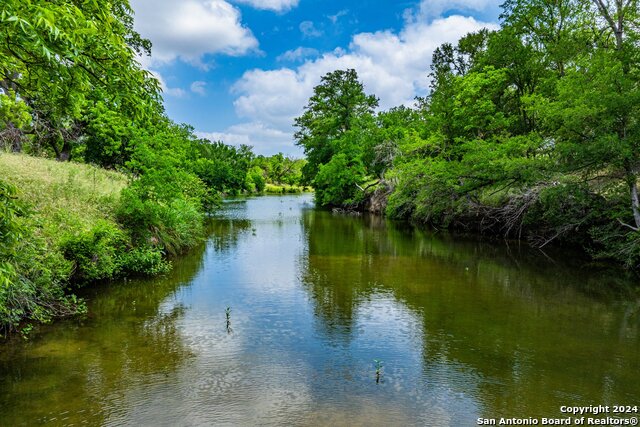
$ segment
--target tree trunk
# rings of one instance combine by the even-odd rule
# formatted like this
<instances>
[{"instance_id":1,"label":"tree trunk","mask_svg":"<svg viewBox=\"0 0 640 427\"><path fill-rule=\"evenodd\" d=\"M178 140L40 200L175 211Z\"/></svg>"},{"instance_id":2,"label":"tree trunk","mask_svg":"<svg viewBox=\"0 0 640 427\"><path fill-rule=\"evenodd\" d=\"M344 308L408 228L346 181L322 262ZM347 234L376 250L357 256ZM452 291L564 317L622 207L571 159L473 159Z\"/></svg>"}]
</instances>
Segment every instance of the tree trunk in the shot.
<instances>
[{"instance_id":1,"label":"tree trunk","mask_svg":"<svg viewBox=\"0 0 640 427\"><path fill-rule=\"evenodd\" d=\"M44 137L47 143L51 148L54 151L56 159L59 159L60 155L60 150L58 147L58 143L57 139L55 135L48 135Z\"/></svg>"},{"instance_id":2,"label":"tree trunk","mask_svg":"<svg viewBox=\"0 0 640 427\"><path fill-rule=\"evenodd\" d=\"M638 192L637 177L632 173L627 173L627 179L630 189L631 197L631 201L634 218L636 228L640 229L640 200Z\"/></svg>"},{"instance_id":3,"label":"tree trunk","mask_svg":"<svg viewBox=\"0 0 640 427\"><path fill-rule=\"evenodd\" d=\"M58 161L69 161L71 158L71 153L72 147L68 140L64 140L63 144L62 149L57 152L56 155Z\"/></svg>"}]
</instances>

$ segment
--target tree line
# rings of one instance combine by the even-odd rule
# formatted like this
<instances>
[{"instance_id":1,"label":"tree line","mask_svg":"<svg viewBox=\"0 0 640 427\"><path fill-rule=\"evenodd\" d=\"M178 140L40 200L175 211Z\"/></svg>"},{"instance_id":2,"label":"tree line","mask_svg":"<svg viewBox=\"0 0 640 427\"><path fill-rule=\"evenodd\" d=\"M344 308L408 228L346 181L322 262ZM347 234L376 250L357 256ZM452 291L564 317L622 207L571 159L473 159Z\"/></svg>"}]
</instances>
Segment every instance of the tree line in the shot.
<instances>
[{"instance_id":1,"label":"tree line","mask_svg":"<svg viewBox=\"0 0 640 427\"><path fill-rule=\"evenodd\" d=\"M338 70L324 76L301 116L296 119L296 140L308 156L303 178L315 188L317 202L324 206L385 212L388 217L406 219L432 226L510 238L525 239L541 249L552 242L580 246L597 259L614 259L633 269L640 265L640 199L637 192L640 167L640 8L637 0L507 0L503 5L499 30L483 30L463 36L456 44L446 43L435 50L430 73L430 92L410 107L401 106L377 113L378 98L366 93L354 70Z\"/></svg>"}]
</instances>

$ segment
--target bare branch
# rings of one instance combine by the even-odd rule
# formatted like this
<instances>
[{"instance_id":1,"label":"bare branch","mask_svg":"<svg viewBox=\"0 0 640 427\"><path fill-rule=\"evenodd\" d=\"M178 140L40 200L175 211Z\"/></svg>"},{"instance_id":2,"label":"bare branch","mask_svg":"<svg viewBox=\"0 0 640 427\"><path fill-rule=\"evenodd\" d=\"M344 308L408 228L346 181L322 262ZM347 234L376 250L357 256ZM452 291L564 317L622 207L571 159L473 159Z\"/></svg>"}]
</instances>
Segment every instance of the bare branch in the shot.
<instances>
[{"instance_id":1,"label":"bare branch","mask_svg":"<svg viewBox=\"0 0 640 427\"><path fill-rule=\"evenodd\" d=\"M632 226L628 224L623 222L623 221L618 218L617 220L621 225L626 227L634 231L639 231L640 229L640 228Z\"/></svg>"}]
</instances>

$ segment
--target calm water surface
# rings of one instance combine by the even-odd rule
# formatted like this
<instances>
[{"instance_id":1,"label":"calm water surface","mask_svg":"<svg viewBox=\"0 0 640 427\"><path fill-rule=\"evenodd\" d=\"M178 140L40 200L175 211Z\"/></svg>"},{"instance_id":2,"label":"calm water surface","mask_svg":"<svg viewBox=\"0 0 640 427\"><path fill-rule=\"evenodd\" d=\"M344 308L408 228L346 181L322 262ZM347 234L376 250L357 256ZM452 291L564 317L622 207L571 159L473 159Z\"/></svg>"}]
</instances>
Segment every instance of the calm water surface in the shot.
<instances>
[{"instance_id":1,"label":"calm water surface","mask_svg":"<svg viewBox=\"0 0 640 427\"><path fill-rule=\"evenodd\" d=\"M0 348L0 425L83 425L187 426L210 425L374 425L473 426L477 417L558 417L560 405L640 404L640 295L633 280L623 278L621 272L599 273L559 261L569 254L543 254L521 248L456 239L421 232L376 218L347 217L314 210L311 195L232 200L212 222L210 239L199 249L175 262L174 272L162 279L113 283L88 292L90 314L86 319L61 322L37 330L29 341L15 340ZM382 363L382 376L376 379L374 358ZM225 309L231 308L227 326Z\"/></svg>"}]
</instances>

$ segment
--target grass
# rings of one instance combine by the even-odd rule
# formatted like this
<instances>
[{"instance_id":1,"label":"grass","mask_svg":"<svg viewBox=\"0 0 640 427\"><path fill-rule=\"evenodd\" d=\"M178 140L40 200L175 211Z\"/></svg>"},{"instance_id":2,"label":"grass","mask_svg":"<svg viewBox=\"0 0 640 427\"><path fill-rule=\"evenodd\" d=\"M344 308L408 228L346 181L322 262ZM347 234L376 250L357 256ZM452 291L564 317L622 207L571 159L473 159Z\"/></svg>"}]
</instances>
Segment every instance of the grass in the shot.
<instances>
[{"instance_id":1,"label":"grass","mask_svg":"<svg viewBox=\"0 0 640 427\"><path fill-rule=\"evenodd\" d=\"M309 187L296 186L292 185L284 184L275 184L267 183L265 187L264 192L268 194L290 194L301 193L305 191L310 191Z\"/></svg>"},{"instance_id":2,"label":"grass","mask_svg":"<svg viewBox=\"0 0 640 427\"><path fill-rule=\"evenodd\" d=\"M71 232L90 229L99 219L113 220L121 190L127 185L127 177L123 174L98 168L90 165L50 160L23 155L2 153L0 157L0 175L4 180L18 187L18 198L29 207L33 218L39 222L39 227L47 237L54 239L65 232Z\"/></svg>"},{"instance_id":3,"label":"grass","mask_svg":"<svg viewBox=\"0 0 640 427\"><path fill-rule=\"evenodd\" d=\"M0 178L15 188L20 214L13 220L20 234L18 240L4 240L5 256L0 262L5 264L4 287L0 289L0 334L17 330L29 331L31 327L30 321L47 322L53 318L70 315L84 311L84 304L66 292L70 279L76 275L81 276L91 269L98 277L107 277L115 268L120 255L115 244L127 238L116 223L116 216L121 190L127 186L128 181L125 175L111 171L102 170L89 165L55 161L18 154L0 153ZM67 253L68 248L77 248L82 253Z\"/></svg>"},{"instance_id":4,"label":"grass","mask_svg":"<svg viewBox=\"0 0 640 427\"><path fill-rule=\"evenodd\" d=\"M10 185L7 194L12 194L15 186L17 201L11 196L0 198L0 208L16 213L3 227L9 230L8 239L0 240L0 283L8 284L0 287L0 334L17 330L28 330L30 321L46 322L54 318L73 314L84 310L82 302L70 294L74 286L82 286L117 277L133 275L156 275L169 271L171 264L166 259L167 254L180 252L193 246L201 237L203 217L199 202L183 197L187 189L182 189L182 197L175 196L174 186L182 181L162 183L169 189L165 198L160 200L145 198L146 193L158 190L152 178L147 188L141 179L131 183L126 175L84 164L62 162L16 154L0 153L0 181Z\"/></svg>"}]
</instances>

